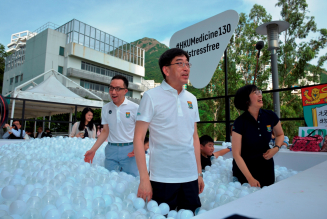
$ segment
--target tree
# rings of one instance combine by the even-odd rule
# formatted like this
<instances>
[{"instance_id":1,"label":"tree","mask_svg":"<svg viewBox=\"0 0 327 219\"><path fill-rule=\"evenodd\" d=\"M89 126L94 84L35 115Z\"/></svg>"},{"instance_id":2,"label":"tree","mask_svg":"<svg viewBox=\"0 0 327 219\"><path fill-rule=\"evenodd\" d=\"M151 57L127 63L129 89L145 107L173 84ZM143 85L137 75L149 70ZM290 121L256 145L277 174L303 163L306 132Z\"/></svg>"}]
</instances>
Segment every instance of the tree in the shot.
<instances>
[{"instance_id":1,"label":"tree","mask_svg":"<svg viewBox=\"0 0 327 219\"><path fill-rule=\"evenodd\" d=\"M245 13L241 13L238 25L233 35L227 48L228 84L228 94L231 95L236 93L237 89L246 84L252 84L254 77L256 65L256 58L257 52L255 48L256 42L259 40L265 40L266 37L257 35L255 31L256 27L262 23L270 21L271 17L262 6L256 5L255 4L248 17ZM211 100L199 101L199 107L200 117L202 121L221 121L225 120L225 99L222 98ZM201 89L201 97L205 98L206 97L223 96L225 93L225 77L224 62L222 58L210 82L205 88ZM265 67L269 61L269 52L266 45L259 62L256 85L265 89L267 88L269 75L269 70ZM199 124L199 135L205 134L209 134L216 140L223 140L226 138L225 131L225 124L221 123L216 123L212 124ZM230 113L232 121L240 115L241 112L234 107L233 100L235 98L230 98Z\"/></svg>"},{"instance_id":2,"label":"tree","mask_svg":"<svg viewBox=\"0 0 327 219\"><path fill-rule=\"evenodd\" d=\"M289 22L290 26L280 44L280 48L278 51L278 68L280 84L280 88L291 87L298 84L298 80L305 78L310 81L319 82L319 74L323 71L322 66L327 58L327 54L320 57L317 66L312 66L308 63L314 58L318 56L318 52L326 46L327 30L323 29L317 30L313 17L307 17L307 5L305 0L279 0L276 6L282 7L281 14L284 20ZM255 48L256 42L260 40L267 41L266 37L256 34L255 29L262 24L271 21L272 17L266 11L262 6L255 4L248 15L241 13L238 25L230 42L227 48L228 54L228 95L236 94L237 89L246 84L255 84L261 89L266 91L271 70L270 67L270 51L267 50L267 45L262 49L259 63L257 79L254 83L254 76L256 65L256 58L257 52ZM225 120L225 100L221 98L212 100L199 101L199 110L201 121L220 121ZM300 97L290 91L280 92L281 106L281 118L291 118L302 117L303 111ZM224 83L225 83L224 74L223 60L221 60L210 82L207 86L196 93L197 98L221 96L225 94ZM216 140L223 140L226 138L225 133L225 124L221 123L209 123L205 124L199 124L198 128L200 137L203 134L209 134ZM298 126L304 126L304 121L284 121L282 124L285 134L291 138L298 133ZM264 104L264 108L273 110L272 93L263 95ZM242 112L235 109L232 97L230 100L230 110L231 120L235 120ZM320 36L316 39L307 39L310 32L318 32ZM307 76L306 73L309 68L314 76ZM305 39L306 41L298 42Z\"/></svg>"},{"instance_id":3,"label":"tree","mask_svg":"<svg viewBox=\"0 0 327 219\"><path fill-rule=\"evenodd\" d=\"M2 93L3 78L5 67L5 58L9 55L5 50L5 46L0 43L0 90Z\"/></svg>"},{"instance_id":4,"label":"tree","mask_svg":"<svg viewBox=\"0 0 327 219\"><path fill-rule=\"evenodd\" d=\"M281 7L281 12L282 20L289 22L290 26L283 34L281 37L280 48L278 51L279 58L278 63L279 81L280 87L286 88L296 85L308 85L306 80L304 80L299 84L299 80L305 78L309 81L320 83L319 76L323 70L322 66L326 60L327 54L320 57L317 66L310 66L310 70L313 74L313 76L307 75L307 68L310 61L316 57L317 57L320 50L326 47L327 39L327 29L317 29L313 16L308 16L308 5L306 0L279 0L276 6ZM285 118L294 117L302 117L303 111L301 100L299 96L293 94L289 91L287 92L280 92L281 110L281 117ZM295 122L282 122L284 132L296 135L298 126L304 126L304 121L297 121ZM318 38L308 39L309 33L314 33L318 34Z\"/></svg>"}]
</instances>

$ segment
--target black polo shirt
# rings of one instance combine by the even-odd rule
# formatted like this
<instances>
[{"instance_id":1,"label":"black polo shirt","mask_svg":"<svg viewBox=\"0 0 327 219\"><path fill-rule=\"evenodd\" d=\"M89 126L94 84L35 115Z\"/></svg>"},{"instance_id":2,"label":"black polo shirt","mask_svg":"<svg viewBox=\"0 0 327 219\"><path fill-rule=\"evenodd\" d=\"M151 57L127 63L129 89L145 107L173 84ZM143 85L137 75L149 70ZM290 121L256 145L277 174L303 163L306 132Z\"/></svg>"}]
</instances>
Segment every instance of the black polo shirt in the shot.
<instances>
[{"instance_id":1,"label":"black polo shirt","mask_svg":"<svg viewBox=\"0 0 327 219\"><path fill-rule=\"evenodd\" d=\"M201 163L202 169L205 169L206 166L211 166L212 165L211 161L211 157L215 155L208 156L207 158L205 157L201 154Z\"/></svg>"},{"instance_id":2,"label":"black polo shirt","mask_svg":"<svg viewBox=\"0 0 327 219\"><path fill-rule=\"evenodd\" d=\"M269 145L273 128L279 122L279 118L277 116L273 111L269 110L259 109L259 115L256 121L253 116L247 111L245 112L234 121L233 131L243 136L242 137L241 155L243 159L256 157L261 156L269 149L270 149Z\"/></svg>"}]
</instances>

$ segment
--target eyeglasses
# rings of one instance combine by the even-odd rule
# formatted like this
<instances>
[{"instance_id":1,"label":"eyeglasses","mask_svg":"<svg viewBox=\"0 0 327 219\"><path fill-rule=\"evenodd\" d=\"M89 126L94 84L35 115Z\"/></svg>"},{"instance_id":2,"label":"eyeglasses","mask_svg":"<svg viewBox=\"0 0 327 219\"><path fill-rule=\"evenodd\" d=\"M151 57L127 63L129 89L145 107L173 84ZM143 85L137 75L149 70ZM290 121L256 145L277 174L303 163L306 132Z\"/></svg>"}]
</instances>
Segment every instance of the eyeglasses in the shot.
<instances>
[{"instance_id":1,"label":"eyeglasses","mask_svg":"<svg viewBox=\"0 0 327 219\"><path fill-rule=\"evenodd\" d=\"M253 92L257 95L262 95L262 90L256 90L254 91Z\"/></svg>"},{"instance_id":2,"label":"eyeglasses","mask_svg":"<svg viewBox=\"0 0 327 219\"><path fill-rule=\"evenodd\" d=\"M168 65L168 66L173 65L178 65L180 67L184 67L185 66L189 68L191 68L192 64L190 63L179 62L177 63L176 63Z\"/></svg>"},{"instance_id":3,"label":"eyeglasses","mask_svg":"<svg viewBox=\"0 0 327 219\"><path fill-rule=\"evenodd\" d=\"M118 92L122 90L127 89L125 88L117 87L109 86L109 91L111 91L116 90L114 91Z\"/></svg>"}]
</instances>

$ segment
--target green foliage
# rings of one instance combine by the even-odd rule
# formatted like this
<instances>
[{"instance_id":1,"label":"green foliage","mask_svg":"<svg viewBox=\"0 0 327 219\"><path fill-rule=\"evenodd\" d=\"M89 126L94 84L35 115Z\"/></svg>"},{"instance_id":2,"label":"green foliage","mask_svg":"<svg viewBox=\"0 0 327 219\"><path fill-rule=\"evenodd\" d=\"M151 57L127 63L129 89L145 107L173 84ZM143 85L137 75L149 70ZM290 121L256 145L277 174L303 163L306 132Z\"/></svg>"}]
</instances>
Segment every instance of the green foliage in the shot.
<instances>
[{"instance_id":1,"label":"green foliage","mask_svg":"<svg viewBox=\"0 0 327 219\"><path fill-rule=\"evenodd\" d=\"M318 51L326 47L327 32L326 29L318 30L314 21L314 17L307 17L307 4L305 0L279 0L277 6L281 7L281 17L290 23L290 27L284 36L281 35L278 65L280 85L281 88L291 87L295 85L307 85L308 81L318 82L323 82L327 81L326 71L321 68L327 56L321 56L316 66L309 64L312 59L318 56ZM261 5L254 5L249 14L241 13L238 25L227 49L228 53L228 95L236 94L237 89L247 84L256 84L261 90L267 90L267 81L270 75L270 53L267 49L267 43L263 49L260 57L257 74L255 76L257 50L255 48L256 42L260 40L266 42L266 37L256 34L255 29L262 24L271 21L271 17ZM225 83L223 62L221 59L211 81L207 86L199 91L187 88L198 98L221 96L225 94L224 82ZM225 120L225 98L218 99L199 101L199 112L201 121L221 121ZM303 109L300 96L289 91L280 92L281 110L281 118L290 118L303 117ZM216 140L225 140L225 123L209 123L198 125L198 131L199 135L207 134L212 136ZM297 134L299 126L305 126L304 121L283 121L282 126L285 133L291 139ZM264 108L273 110L273 93L263 94ZM234 107L233 98L230 98L230 112L231 120L235 120L242 113ZM309 32L317 32L321 35L316 39L307 39ZM307 75L308 71L314 74L311 76ZM299 41L305 39L305 41L298 43Z\"/></svg>"},{"instance_id":2,"label":"green foliage","mask_svg":"<svg viewBox=\"0 0 327 219\"><path fill-rule=\"evenodd\" d=\"M0 43L0 92L2 92L3 78L5 67L5 56L6 58L9 54L5 52L5 46Z\"/></svg>"},{"instance_id":3,"label":"green foliage","mask_svg":"<svg viewBox=\"0 0 327 219\"><path fill-rule=\"evenodd\" d=\"M153 80L157 83L161 83L163 79L163 77L159 67L158 62L160 55L169 49L166 45L159 43L157 40L145 37L139 40L132 42L131 44L138 46L144 49L145 49L145 75L144 79L147 80Z\"/></svg>"}]
</instances>

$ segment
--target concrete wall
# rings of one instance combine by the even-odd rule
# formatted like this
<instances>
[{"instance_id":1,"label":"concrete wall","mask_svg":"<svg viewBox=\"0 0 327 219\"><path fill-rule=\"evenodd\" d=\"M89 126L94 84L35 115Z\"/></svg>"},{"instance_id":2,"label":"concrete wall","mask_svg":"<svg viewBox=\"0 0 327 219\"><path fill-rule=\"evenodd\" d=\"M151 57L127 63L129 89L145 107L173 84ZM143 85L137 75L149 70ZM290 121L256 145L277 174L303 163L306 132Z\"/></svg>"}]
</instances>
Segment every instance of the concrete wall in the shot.
<instances>
[{"instance_id":1,"label":"concrete wall","mask_svg":"<svg viewBox=\"0 0 327 219\"><path fill-rule=\"evenodd\" d=\"M58 71L58 66L60 66L64 67L64 61L65 57L60 55L59 56L59 51L60 47L64 47L65 49L66 38L66 34L61 33L57 31L48 28L47 32L48 32L46 48L46 55L44 71L46 71L52 69Z\"/></svg>"},{"instance_id":2,"label":"concrete wall","mask_svg":"<svg viewBox=\"0 0 327 219\"><path fill-rule=\"evenodd\" d=\"M68 53L67 55L69 56L73 56L81 58L83 60L89 60L95 63L106 66L110 67L110 68L125 72L129 74L138 75L144 77L145 70L144 67L134 64L107 54L94 50L76 43L70 43L66 45L66 49ZM74 63L69 62L68 65L69 67L73 67ZM79 69L81 68L81 64L79 64Z\"/></svg>"},{"instance_id":3,"label":"concrete wall","mask_svg":"<svg viewBox=\"0 0 327 219\"><path fill-rule=\"evenodd\" d=\"M20 75L23 73L23 65L21 65L15 68L5 72L3 78L3 83L2 94L4 95L8 93L9 91L13 91L15 87L21 84L22 84L19 77L19 82L17 83L15 83L15 76ZM14 81L13 82L11 86L10 84L10 78L11 78L14 77ZM25 74L23 77L24 78Z\"/></svg>"}]
</instances>

